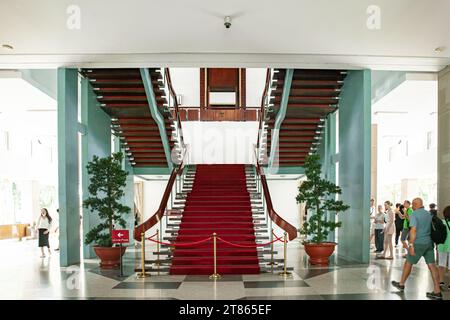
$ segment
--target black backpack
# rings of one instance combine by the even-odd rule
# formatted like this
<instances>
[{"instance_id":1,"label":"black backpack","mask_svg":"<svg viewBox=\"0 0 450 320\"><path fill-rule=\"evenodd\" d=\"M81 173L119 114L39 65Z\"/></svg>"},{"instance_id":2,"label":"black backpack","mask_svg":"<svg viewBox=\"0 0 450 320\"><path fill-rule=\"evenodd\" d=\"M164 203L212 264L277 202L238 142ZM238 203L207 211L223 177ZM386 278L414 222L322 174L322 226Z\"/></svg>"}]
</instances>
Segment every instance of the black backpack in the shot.
<instances>
[{"instance_id":1,"label":"black backpack","mask_svg":"<svg viewBox=\"0 0 450 320\"><path fill-rule=\"evenodd\" d=\"M441 244L445 242L447 237L447 229L442 220L436 216L432 216L431 231L431 237L434 243L439 244Z\"/></svg>"}]
</instances>

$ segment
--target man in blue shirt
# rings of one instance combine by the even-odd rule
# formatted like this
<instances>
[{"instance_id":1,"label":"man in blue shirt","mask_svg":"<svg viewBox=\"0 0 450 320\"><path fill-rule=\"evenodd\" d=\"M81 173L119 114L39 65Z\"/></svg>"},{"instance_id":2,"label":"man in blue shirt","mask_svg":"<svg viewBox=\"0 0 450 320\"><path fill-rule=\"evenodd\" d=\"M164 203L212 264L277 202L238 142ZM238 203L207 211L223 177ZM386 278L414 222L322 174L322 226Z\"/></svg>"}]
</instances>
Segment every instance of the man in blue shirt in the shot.
<instances>
[{"instance_id":1,"label":"man in blue shirt","mask_svg":"<svg viewBox=\"0 0 450 320\"><path fill-rule=\"evenodd\" d=\"M427 292L426 296L431 299L442 300L442 295L439 283L439 275L438 270L435 264L434 244L431 238L431 229L432 215L424 209L422 198L415 198L412 203L412 207L414 211L410 218L409 244L408 253L403 269L402 276L400 282L392 281L392 285L402 291L404 291L405 283L411 272L413 266L422 258L423 256L432 276L434 285L434 291L430 292Z\"/></svg>"}]
</instances>

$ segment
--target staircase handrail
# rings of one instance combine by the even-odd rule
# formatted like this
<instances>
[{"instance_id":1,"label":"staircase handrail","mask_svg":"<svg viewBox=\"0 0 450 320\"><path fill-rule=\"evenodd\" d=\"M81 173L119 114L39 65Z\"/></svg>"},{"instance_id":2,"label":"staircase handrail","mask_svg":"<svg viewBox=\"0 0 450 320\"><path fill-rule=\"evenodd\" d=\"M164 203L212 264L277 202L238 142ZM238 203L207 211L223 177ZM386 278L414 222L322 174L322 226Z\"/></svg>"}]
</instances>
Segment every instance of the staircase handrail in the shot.
<instances>
[{"instance_id":1,"label":"staircase handrail","mask_svg":"<svg viewBox=\"0 0 450 320\"><path fill-rule=\"evenodd\" d=\"M184 147L181 162L178 166L173 168L160 203L159 207L155 213L149 218L144 222L138 226L134 228L133 238L137 241L141 241L141 234L144 233L158 223L163 217L166 210L168 201L173 189L174 184L176 180L177 175L181 175L184 169L185 159L188 150Z\"/></svg>"},{"instance_id":2,"label":"staircase handrail","mask_svg":"<svg viewBox=\"0 0 450 320\"><path fill-rule=\"evenodd\" d=\"M180 113L178 100L174 89L171 80L169 68L165 68L164 71L164 75L166 79L169 94L172 98L174 105L173 105L175 113L175 117L177 124L177 128L180 139L180 143L184 148L184 141L181 123ZM169 106L169 110L170 108L170 102L168 100Z\"/></svg>"},{"instance_id":3,"label":"staircase handrail","mask_svg":"<svg viewBox=\"0 0 450 320\"><path fill-rule=\"evenodd\" d=\"M272 201L265 174L259 164L258 159L258 152L255 144L254 150L255 156L256 161L255 162L256 171L260 178L266 204L269 216L272 221L282 229L287 232L290 242L297 237L297 228L296 228L284 219L274 210Z\"/></svg>"},{"instance_id":4,"label":"staircase handrail","mask_svg":"<svg viewBox=\"0 0 450 320\"><path fill-rule=\"evenodd\" d=\"M259 115L259 128L257 140L257 148L261 147L260 146L260 138L263 127L263 122L265 114L266 99L267 99L270 86L271 78L271 69L267 68L265 85L262 97L260 110Z\"/></svg>"}]
</instances>

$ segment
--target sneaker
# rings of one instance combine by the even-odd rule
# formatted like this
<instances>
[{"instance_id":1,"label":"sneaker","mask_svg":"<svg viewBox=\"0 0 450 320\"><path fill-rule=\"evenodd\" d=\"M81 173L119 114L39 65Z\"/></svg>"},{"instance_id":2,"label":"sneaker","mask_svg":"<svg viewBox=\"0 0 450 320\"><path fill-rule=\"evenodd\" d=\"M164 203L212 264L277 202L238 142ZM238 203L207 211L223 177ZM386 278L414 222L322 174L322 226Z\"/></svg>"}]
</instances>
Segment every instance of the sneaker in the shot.
<instances>
[{"instance_id":1,"label":"sneaker","mask_svg":"<svg viewBox=\"0 0 450 320\"><path fill-rule=\"evenodd\" d=\"M442 294L441 292L437 293L433 292L427 292L426 295L426 297L434 300L441 300L443 299Z\"/></svg>"},{"instance_id":2,"label":"sneaker","mask_svg":"<svg viewBox=\"0 0 450 320\"><path fill-rule=\"evenodd\" d=\"M400 283L396 281L391 281L392 286L393 286L402 292L404 291L405 287L404 285L400 285Z\"/></svg>"}]
</instances>

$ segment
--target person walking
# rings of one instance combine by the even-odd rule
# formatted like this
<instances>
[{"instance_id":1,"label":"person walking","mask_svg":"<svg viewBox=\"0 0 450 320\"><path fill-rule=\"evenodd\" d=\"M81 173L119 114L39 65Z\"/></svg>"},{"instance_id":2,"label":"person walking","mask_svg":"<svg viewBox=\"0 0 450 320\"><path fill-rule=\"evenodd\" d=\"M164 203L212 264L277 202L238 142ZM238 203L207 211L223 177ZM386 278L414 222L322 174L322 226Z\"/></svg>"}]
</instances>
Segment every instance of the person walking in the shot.
<instances>
[{"instance_id":1,"label":"person walking","mask_svg":"<svg viewBox=\"0 0 450 320\"><path fill-rule=\"evenodd\" d=\"M413 212L410 201L406 200L405 200L403 204L404 206L404 214L402 218L404 219L403 229L401 235L401 241L404 249L408 252L408 248L409 230L409 221L410 217ZM406 259L407 254L407 253L402 256Z\"/></svg>"},{"instance_id":2,"label":"person walking","mask_svg":"<svg viewBox=\"0 0 450 320\"><path fill-rule=\"evenodd\" d=\"M369 244L372 249L372 241L374 240L375 236L374 226L375 224L375 212L376 212L374 204L375 202L376 201L372 198L370 201L370 214L369 218L370 226L370 233Z\"/></svg>"},{"instance_id":3,"label":"person walking","mask_svg":"<svg viewBox=\"0 0 450 320\"><path fill-rule=\"evenodd\" d=\"M383 250L383 245L384 239L383 232L385 221L385 214L383 211L383 206L379 204L377 213L375 216L375 223L374 227L375 231L375 244L376 248L375 253L381 253Z\"/></svg>"},{"instance_id":4,"label":"person walking","mask_svg":"<svg viewBox=\"0 0 450 320\"><path fill-rule=\"evenodd\" d=\"M445 241L443 244L439 244L437 249L438 253L439 276L440 280L440 284L441 288L445 288L445 274L447 270L450 279L450 206L447 206L443 212L444 217L443 221L446 226L447 230L447 236ZM447 289L450 290L450 282L447 286Z\"/></svg>"},{"instance_id":5,"label":"person walking","mask_svg":"<svg viewBox=\"0 0 450 320\"><path fill-rule=\"evenodd\" d=\"M395 244L396 248L398 245L398 241L400 237L402 230L403 230L404 218L401 217L404 217L404 207L401 203L397 203L396 205L395 214L395 228L396 232L395 235Z\"/></svg>"},{"instance_id":6,"label":"person walking","mask_svg":"<svg viewBox=\"0 0 450 320\"><path fill-rule=\"evenodd\" d=\"M422 198L415 198L412 204L412 208L414 211L410 216L409 227L410 225L408 253L404 264L401 278L399 282L395 281L391 281L391 283L394 287L403 292L405 288L405 284L411 272L413 266L423 257L430 271L434 285L434 290L425 294L429 299L442 300L442 295L439 282L439 273L435 264L434 245L431 235L431 229L432 215L424 209Z\"/></svg>"},{"instance_id":7,"label":"person walking","mask_svg":"<svg viewBox=\"0 0 450 320\"><path fill-rule=\"evenodd\" d=\"M393 235L395 232L395 214L393 210L392 209L392 204L389 200L384 203L384 206L386 214L386 222L384 226L383 232L384 238L383 253L378 257L376 258L383 259L387 259L392 260L393 258L393 246L392 241ZM389 256L387 256L387 253L389 249Z\"/></svg>"},{"instance_id":8,"label":"person walking","mask_svg":"<svg viewBox=\"0 0 450 320\"><path fill-rule=\"evenodd\" d=\"M38 234L38 245L41 249L41 258L45 258L44 247L48 247L48 254L51 255L51 252L49 242L49 235L51 228L52 219L49 214L47 209L42 207L41 212L41 213L37 221L36 227Z\"/></svg>"}]
</instances>

